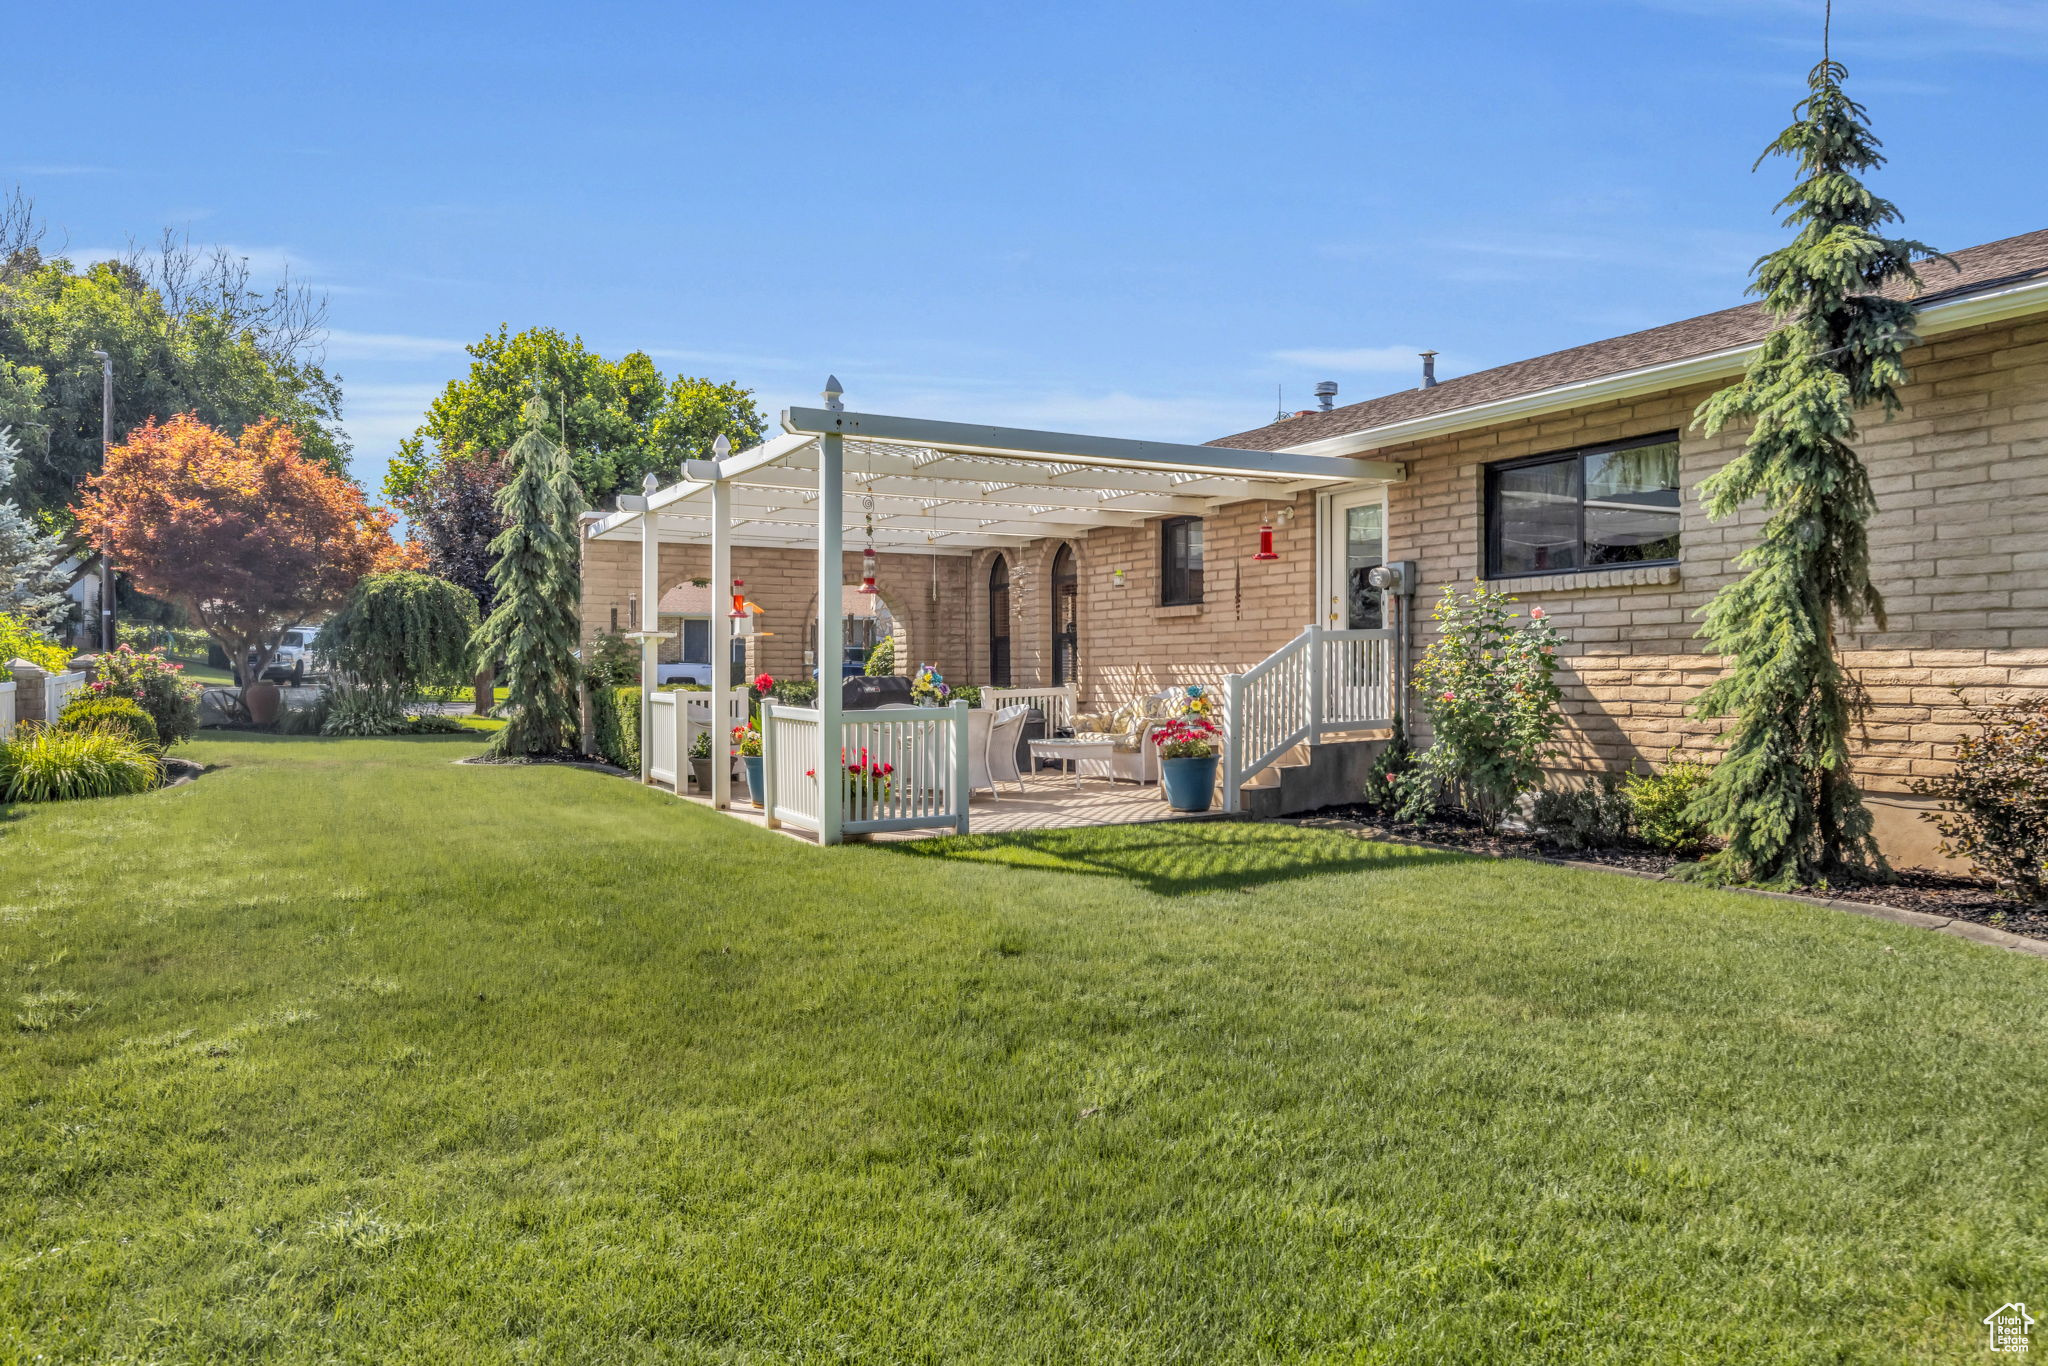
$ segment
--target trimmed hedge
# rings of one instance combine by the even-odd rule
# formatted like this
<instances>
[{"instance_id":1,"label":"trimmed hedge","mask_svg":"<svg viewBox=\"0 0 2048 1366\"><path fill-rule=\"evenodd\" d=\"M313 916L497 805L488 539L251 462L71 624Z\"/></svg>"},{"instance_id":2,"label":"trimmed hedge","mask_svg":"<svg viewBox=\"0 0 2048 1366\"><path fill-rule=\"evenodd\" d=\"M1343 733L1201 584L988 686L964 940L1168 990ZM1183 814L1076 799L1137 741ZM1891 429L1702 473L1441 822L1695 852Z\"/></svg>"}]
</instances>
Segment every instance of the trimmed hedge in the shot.
<instances>
[{"instance_id":1,"label":"trimmed hedge","mask_svg":"<svg viewBox=\"0 0 2048 1366\"><path fill-rule=\"evenodd\" d=\"M124 697L87 694L75 698L62 709L56 723L58 729L66 731L102 730L123 734L138 744L153 750L162 748L158 728L150 713L133 700Z\"/></svg>"}]
</instances>

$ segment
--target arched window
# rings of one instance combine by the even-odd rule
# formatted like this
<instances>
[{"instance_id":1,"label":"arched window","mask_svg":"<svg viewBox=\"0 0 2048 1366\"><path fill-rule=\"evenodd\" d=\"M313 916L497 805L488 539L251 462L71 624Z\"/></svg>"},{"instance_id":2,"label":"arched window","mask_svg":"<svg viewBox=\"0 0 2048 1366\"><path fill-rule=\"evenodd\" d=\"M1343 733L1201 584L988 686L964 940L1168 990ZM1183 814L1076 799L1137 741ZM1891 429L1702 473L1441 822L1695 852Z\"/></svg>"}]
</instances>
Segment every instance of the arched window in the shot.
<instances>
[{"instance_id":1,"label":"arched window","mask_svg":"<svg viewBox=\"0 0 2048 1366\"><path fill-rule=\"evenodd\" d=\"M1078 580L1075 555L1070 545L1062 544L1054 557L1051 580L1052 634L1052 685L1057 686L1078 682Z\"/></svg>"},{"instance_id":2,"label":"arched window","mask_svg":"<svg viewBox=\"0 0 2048 1366\"><path fill-rule=\"evenodd\" d=\"M988 639L989 681L993 686L1006 687L1011 685L1010 620L1011 612L1008 566L1005 557L998 554L992 563L988 582L989 598Z\"/></svg>"}]
</instances>

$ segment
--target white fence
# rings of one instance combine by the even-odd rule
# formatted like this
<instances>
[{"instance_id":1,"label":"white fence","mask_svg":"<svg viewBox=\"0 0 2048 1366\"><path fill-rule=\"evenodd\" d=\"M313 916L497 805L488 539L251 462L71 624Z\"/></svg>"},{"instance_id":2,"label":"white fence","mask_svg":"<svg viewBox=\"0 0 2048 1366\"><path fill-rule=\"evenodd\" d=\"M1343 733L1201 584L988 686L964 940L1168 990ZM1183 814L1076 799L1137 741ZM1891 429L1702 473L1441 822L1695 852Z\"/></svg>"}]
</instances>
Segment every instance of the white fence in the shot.
<instances>
[{"instance_id":1,"label":"white fence","mask_svg":"<svg viewBox=\"0 0 2048 1366\"><path fill-rule=\"evenodd\" d=\"M676 726L678 711L675 701L677 693L656 691L649 694L648 733L641 737L645 765L651 780L669 784L680 792L684 785L676 770L677 755Z\"/></svg>"},{"instance_id":2,"label":"white fence","mask_svg":"<svg viewBox=\"0 0 2048 1366\"><path fill-rule=\"evenodd\" d=\"M47 722L55 723L63 708L87 682L87 674L82 672L49 675L45 681L45 703L44 716Z\"/></svg>"},{"instance_id":3,"label":"white fence","mask_svg":"<svg viewBox=\"0 0 2048 1366\"><path fill-rule=\"evenodd\" d=\"M1075 686L1070 684L1056 687L1038 688L1017 687L1013 688L984 687L981 691L981 708L995 711L1007 705L1024 704L1038 708L1045 718L1049 737L1071 728L1077 705Z\"/></svg>"},{"instance_id":4,"label":"white fence","mask_svg":"<svg viewBox=\"0 0 2048 1366\"><path fill-rule=\"evenodd\" d=\"M1298 744L1315 742L1328 732L1391 726L1395 701L1394 630L1331 630L1310 625L1296 638L1244 674L1228 676L1225 685L1225 758L1223 778L1226 810L1237 810L1240 788Z\"/></svg>"},{"instance_id":5,"label":"white fence","mask_svg":"<svg viewBox=\"0 0 2048 1366\"><path fill-rule=\"evenodd\" d=\"M11 681L0 681L0 739L10 738L13 733L16 722L16 684Z\"/></svg>"},{"instance_id":6,"label":"white fence","mask_svg":"<svg viewBox=\"0 0 2048 1366\"><path fill-rule=\"evenodd\" d=\"M968 709L964 702L935 707L895 707L843 714L837 754L827 754L819 711L768 704L762 705L764 802L771 823L796 825L832 839L823 783L840 780L837 834L858 834L940 827L967 833L970 790ZM866 765L887 764L891 772L882 777L846 775L846 765L865 761Z\"/></svg>"},{"instance_id":7,"label":"white fence","mask_svg":"<svg viewBox=\"0 0 2048 1366\"><path fill-rule=\"evenodd\" d=\"M769 825L791 824L806 830L820 831L823 819L819 775L822 755L820 714L814 709L788 707L765 699L762 705L763 753L763 805Z\"/></svg>"}]
</instances>

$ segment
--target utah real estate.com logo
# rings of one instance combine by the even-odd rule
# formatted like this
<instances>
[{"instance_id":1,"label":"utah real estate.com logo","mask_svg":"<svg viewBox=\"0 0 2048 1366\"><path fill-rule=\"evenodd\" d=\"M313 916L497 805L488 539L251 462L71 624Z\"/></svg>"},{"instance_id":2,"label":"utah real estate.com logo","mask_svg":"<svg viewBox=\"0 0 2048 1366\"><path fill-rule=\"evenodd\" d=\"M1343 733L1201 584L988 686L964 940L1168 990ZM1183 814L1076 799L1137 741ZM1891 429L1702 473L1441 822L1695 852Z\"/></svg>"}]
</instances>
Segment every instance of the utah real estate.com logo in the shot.
<instances>
[{"instance_id":1,"label":"utah real estate.com logo","mask_svg":"<svg viewBox=\"0 0 2048 1366\"><path fill-rule=\"evenodd\" d=\"M1988 1349L1994 1352L2027 1353L2029 1345L2028 1331L2034 1322L2023 1303L2007 1303L1981 1320L1988 1330Z\"/></svg>"}]
</instances>

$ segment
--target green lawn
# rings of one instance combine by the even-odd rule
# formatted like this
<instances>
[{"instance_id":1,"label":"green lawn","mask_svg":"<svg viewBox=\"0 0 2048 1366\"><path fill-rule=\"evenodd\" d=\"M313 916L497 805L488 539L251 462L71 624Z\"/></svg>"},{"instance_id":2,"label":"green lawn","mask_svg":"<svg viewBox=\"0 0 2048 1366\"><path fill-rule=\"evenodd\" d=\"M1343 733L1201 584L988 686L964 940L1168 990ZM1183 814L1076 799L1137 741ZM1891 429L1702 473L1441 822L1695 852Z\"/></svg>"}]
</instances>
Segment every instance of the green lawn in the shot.
<instances>
[{"instance_id":1,"label":"green lawn","mask_svg":"<svg viewBox=\"0 0 2048 1366\"><path fill-rule=\"evenodd\" d=\"M1977 1359L1982 1316L2007 1301L2048 1299L2041 1021L2048 1012L2048 963L1828 910L1519 863L1491 863L1273 826L1204 823L818 851L590 771L453 766L474 738L344 741L234 735L189 746L208 776L166 794L7 812L0 825L5 1111L0 1121L0 1362L1844 1362Z\"/></svg>"}]
</instances>

